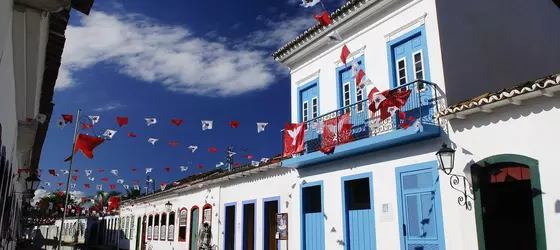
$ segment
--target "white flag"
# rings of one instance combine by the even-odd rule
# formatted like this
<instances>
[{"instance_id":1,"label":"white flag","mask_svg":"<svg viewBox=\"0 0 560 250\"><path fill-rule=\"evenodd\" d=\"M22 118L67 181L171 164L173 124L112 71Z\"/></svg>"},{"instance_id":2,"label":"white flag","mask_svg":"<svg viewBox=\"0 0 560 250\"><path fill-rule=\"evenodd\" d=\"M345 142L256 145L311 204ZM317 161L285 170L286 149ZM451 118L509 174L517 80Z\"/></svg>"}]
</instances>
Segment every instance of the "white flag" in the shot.
<instances>
[{"instance_id":1,"label":"white flag","mask_svg":"<svg viewBox=\"0 0 560 250\"><path fill-rule=\"evenodd\" d=\"M213 121L211 120L203 120L201 121L202 123L202 128L203 132L204 130L208 130L213 128Z\"/></svg>"},{"instance_id":2,"label":"white flag","mask_svg":"<svg viewBox=\"0 0 560 250\"><path fill-rule=\"evenodd\" d=\"M220 163L216 164L216 168L218 168L224 165L224 163L222 162L218 162Z\"/></svg>"},{"instance_id":3,"label":"white flag","mask_svg":"<svg viewBox=\"0 0 560 250\"><path fill-rule=\"evenodd\" d=\"M91 120L92 124L93 125L97 123L99 121L100 117L101 116L89 116L87 117Z\"/></svg>"},{"instance_id":4,"label":"white flag","mask_svg":"<svg viewBox=\"0 0 560 250\"><path fill-rule=\"evenodd\" d=\"M51 186L51 183L49 182L45 182L45 186Z\"/></svg>"},{"instance_id":5,"label":"white flag","mask_svg":"<svg viewBox=\"0 0 560 250\"><path fill-rule=\"evenodd\" d=\"M149 126L153 125L157 123L157 119L155 118L145 118L146 122L147 122L147 126Z\"/></svg>"},{"instance_id":6,"label":"white flag","mask_svg":"<svg viewBox=\"0 0 560 250\"><path fill-rule=\"evenodd\" d=\"M124 180L122 179L118 179L117 182L119 184L123 184L124 182Z\"/></svg>"},{"instance_id":7,"label":"white flag","mask_svg":"<svg viewBox=\"0 0 560 250\"><path fill-rule=\"evenodd\" d=\"M86 176L90 176L92 174L92 170L85 170Z\"/></svg>"},{"instance_id":8,"label":"white flag","mask_svg":"<svg viewBox=\"0 0 560 250\"><path fill-rule=\"evenodd\" d=\"M146 174L152 172L153 168L146 168Z\"/></svg>"},{"instance_id":9,"label":"white flag","mask_svg":"<svg viewBox=\"0 0 560 250\"><path fill-rule=\"evenodd\" d=\"M69 171L67 170L61 169L60 171L64 174L69 174Z\"/></svg>"},{"instance_id":10,"label":"white flag","mask_svg":"<svg viewBox=\"0 0 560 250\"><path fill-rule=\"evenodd\" d=\"M148 181L149 183L153 182L153 179L149 179Z\"/></svg>"},{"instance_id":11,"label":"white flag","mask_svg":"<svg viewBox=\"0 0 560 250\"><path fill-rule=\"evenodd\" d=\"M271 159L267 158L263 158L262 157L261 162L265 163L269 161Z\"/></svg>"},{"instance_id":12,"label":"white flag","mask_svg":"<svg viewBox=\"0 0 560 250\"><path fill-rule=\"evenodd\" d=\"M187 171L188 170L188 166L180 166L181 172Z\"/></svg>"},{"instance_id":13,"label":"white flag","mask_svg":"<svg viewBox=\"0 0 560 250\"><path fill-rule=\"evenodd\" d=\"M363 89L364 88L368 86L373 86L373 82L366 76L365 75L365 79L361 81L360 85L359 87Z\"/></svg>"},{"instance_id":14,"label":"white flag","mask_svg":"<svg viewBox=\"0 0 560 250\"><path fill-rule=\"evenodd\" d=\"M251 164L252 166L257 167L259 166L260 162L258 161L252 161Z\"/></svg>"},{"instance_id":15,"label":"white flag","mask_svg":"<svg viewBox=\"0 0 560 250\"><path fill-rule=\"evenodd\" d=\"M97 185L96 188L99 192L100 191L102 190L102 185Z\"/></svg>"},{"instance_id":16,"label":"white flag","mask_svg":"<svg viewBox=\"0 0 560 250\"><path fill-rule=\"evenodd\" d=\"M160 187L162 191L166 188L167 184L166 183L162 183Z\"/></svg>"},{"instance_id":17,"label":"white flag","mask_svg":"<svg viewBox=\"0 0 560 250\"><path fill-rule=\"evenodd\" d=\"M150 143L153 145L155 145L155 143L160 139L153 138L149 138L148 141Z\"/></svg>"},{"instance_id":18,"label":"white flag","mask_svg":"<svg viewBox=\"0 0 560 250\"><path fill-rule=\"evenodd\" d=\"M116 176L118 176L118 170L114 169L110 171L110 172Z\"/></svg>"},{"instance_id":19,"label":"white flag","mask_svg":"<svg viewBox=\"0 0 560 250\"><path fill-rule=\"evenodd\" d=\"M129 185L123 185L123 188L127 190L129 189Z\"/></svg>"},{"instance_id":20,"label":"white flag","mask_svg":"<svg viewBox=\"0 0 560 250\"><path fill-rule=\"evenodd\" d=\"M75 188L76 186L76 184L71 184L71 188Z\"/></svg>"},{"instance_id":21,"label":"white flag","mask_svg":"<svg viewBox=\"0 0 560 250\"><path fill-rule=\"evenodd\" d=\"M236 154L236 152L230 151L227 152L229 157L230 157Z\"/></svg>"},{"instance_id":22,"label":"white flag","mask_svg":"<svg viewBox=\"0 0 560 250\"><path fill-rule=\"evenodd\" d=\"M95 179L94 177L88 177L89 180L93 182Z\"/></svg>"},{"instance_id":23,"label":"white flag","mask_svg":"<svg viewBox=\"0 0 560 250\"><path fill-rule=\"evenodd\" d=\"M66 124L64 120L63 119L59 119L58 121L57 119L57 126L61 128L64 128Z\"/></svg>"},{"instance_id":24,"label":"white flag","mask_svg":"<svg viewBox=\"0 0 560 250\"><path fill-rule=\"evenodd\" d=\"M104 132L103 136L107 137L111 139L112 139L112 138L116 133L117 131L109 129L108 129Z\"/></svg>"},{"instance_id":25,"label":"white flag","mask_svg":"<svg viewBox=\"0 0 560 250\"><path fill-rule=\"evenodd\" d=\"M140 190L140 186L138 185L133 185L134 190Z\"/></svg>"},{"instance_id":26,"label":"white flag","mask_svg":"<svg viewBox=\"0 0 560 250\"><path fill-rule=\"evenodd\" d=\"M187 148L191 149L192 153L193 153L197 150L198 146L192 145L191 145Z\"/></svg>"},{"instance_id":27,"label":"white flag","mask_svg":"<svg viewBox=\"0 0 560 250\"><path fill-rule=\"evenodd\" d=\"M358 74L359 69L359 65L358 63L354 61L352 64L352 77L355 78L356 78L356 77Z\"/></svg>"},{"instance_id":28,"label":"white flag","mask_svg":"<svg viewBox=\"0 0 560 250\"><path fill-rule=\"evenodd\" d=\"M299 6L307 7L305 8L311 7L315 5L321 1L319 0L302 0L302 4Z\"/></svg>"},{"instance_id":29,"label":"white flag","mask_svg":"<svg viewBox=\"0 0 560 250\"><path fill-rule=\"evenodd\" d=\"M328 39L327 43L330 44L335 44L343 40L339 33L335 30L336 31L333 31L327 35L327 39Z\"/></svg>"},{"instance_id":30,"label":"white flag","mask_svg":"<svg viewBox=\"0 0 560 250\"><path fill-rule=\"evenodd\" d=\"M39 114L41 113L37 114L36 118L35 118L39 123L43 124L46 120L47 116L44 114Z\"/></svg>"},{"instance_id":31,"label":"white flag","mask_svg":"<svg viewBox=\"0 0 560 250\"><path fill-rule=\"evenodd\" d=\"M260 122L261 123L257 123L257 132L259 133L264 131L266 126L268 125L268 123L264 123Z\"/></svg>"}]
</instances>

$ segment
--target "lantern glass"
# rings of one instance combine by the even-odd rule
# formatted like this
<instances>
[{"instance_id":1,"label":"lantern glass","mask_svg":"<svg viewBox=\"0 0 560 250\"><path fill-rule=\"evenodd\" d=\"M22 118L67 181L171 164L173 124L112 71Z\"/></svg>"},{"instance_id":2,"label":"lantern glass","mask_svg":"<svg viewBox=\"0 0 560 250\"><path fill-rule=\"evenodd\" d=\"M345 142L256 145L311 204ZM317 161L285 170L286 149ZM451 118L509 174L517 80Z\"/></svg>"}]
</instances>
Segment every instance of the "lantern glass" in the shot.
<instances>
[{"instance_id":1,"label":"lantern glass","mask_svg":"<svg viewBox=\"0 0 560 250\"><path fill-rule=\"evenodd\" d=\"M165 205L166 210L168 213L172 211L172 202L171 204L169 200Z\"/></svg>"},{"instance_id":2,"label":"lantern glass","mask_svg":"<svg viewBox=\"0 0 560 250\"><path fill-rule=\"evenodd\" d=\"M451 148L447 147L448 146L444 143L441 148L436 154L439 164L441 170L448 175L451 173L454 167L454 162L455 150Z\"/></svg>"},{"instance_id":3,"label":"lantern glass","mask_svg":"<svg viewBox=\"0 0 560 250\"><path fill-rule=\"evenodd\" d=\"M38 175L34 174L25 179L26 183L26 187L27 191L32 193L36 191L41 181L37 176Z\"/></svg>"}]
</instances>

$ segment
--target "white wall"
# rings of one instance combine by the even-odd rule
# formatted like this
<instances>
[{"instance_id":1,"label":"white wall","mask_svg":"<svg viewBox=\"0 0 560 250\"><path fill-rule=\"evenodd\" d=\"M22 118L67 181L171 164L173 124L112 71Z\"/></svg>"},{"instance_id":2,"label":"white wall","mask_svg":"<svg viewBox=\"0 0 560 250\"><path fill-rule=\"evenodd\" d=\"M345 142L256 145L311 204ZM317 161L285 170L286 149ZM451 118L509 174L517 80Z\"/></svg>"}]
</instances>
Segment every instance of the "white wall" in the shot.
<instances>
[{"instance_id":1,"label":"white wall","mask_svg":"<svg viewBox=\"0 0 560 250\"><path fill-rule=\"evenodd\" d=\"M255 249L262 249L264 244L263 235L264 230L263 225L264 221L263 212L264 206L263 199L280 196L279 204L280 208L279 213L289 213L289 223L288 221L289 230L293 229L291 221L300 218L295 214L299 214L299 207L293 205L293 197L298 191L297 187L293 189L291 186L297 183L297 171L286 168L272 169L265 173L241 178L222 184L220 199L220 218L221 222L218 234L219 240L219 249L223 249L224 245L225 219L225 204L235 202L236 206L235 219L236 223L235 228L235 241L236 249L242 249L243 201L256 200L255 206L256 222L255 232L256 231ZM280 245L281 249L286 249L286 241L280 241ZM297 249L300 247L292 248L290 245L290 249Z\"/></svg>"},{"instance_id":2,"label":"white wall","mask_svg":"<svg viewBox=\"0 0 560 250\"><path fill-rule=\"evenodd\" d=\"M319 91L320 115L337 109L336 68L342 65L340 61L341 48L346 44L352 53L365 46L365 73L381 91L390 88L389 79L390 75L387 50L387 35L392 40L424 23L426 30L426 35L428 47L431 81L443 88L443 77L435 3L429 0L415 0L413 1L397 1L374 15L368 16L362 25L354 25L350 31L341 34L345 40L331 47L324 47L320 54L311 54L291 65L291 92L292 122L297 122L298 112L298 101L297 83L320 70L319 75ZM302 85L314 79L307 79ZM423 20L418 23L414 20ZM401 29L402 31L392 34ZM413 26L407 27L410 23ZM425 19L420 18L425 15Z\"/></svg>"},{"instance_id":3,"label":"white wall","mask_svg":"<svg viewBox=\"0 0 560 250\"><path fill-rule=\"evenodd\" d=\"M470 115L464 120L450 120L451 134L451 141L457 145L456 161L455 165L456 173L462 173L463 167L470 166L469 161L477 162L488 157L501 154L516 154L526 156L538 160L543 202L547 243L548 249L556 249L560 242L560 216L555 210L555 203L560 200L560 189L558 189L558 181L560 177L560 168L558 167L557 146L560 136L557 132L557 124L560 119L560 97L550 98L542 97L532 100L526 101L520 106L512 105L500 108L489 114L481 113ZM447 229L452 226L463 229L447 233L448 241L462 242L464 248L452 248L469 250L477 248L477 241L474 211L466 211L461 207L448 207L444 211L444 217L450 217L455 218L455 224L446 225ZM449 199L456 198L459 193L450 193Z\"/></svg>"},{"instance_id":4,"label":"white wall","mask_svg":"<svg viewBox=\"0 0 560 250\"><path fill-rule=\"evenodd\" d=\"M496 0L492 1L482 0L467 1L457 0L436 0L437 4L443 61L447 89L448 103L454 103L478 96L486 92L498 90L555 73L560 72L560 61L557 57L560 53L560 24L560 8L554 4L552 0Z\"/></svg>"}]
</instances>

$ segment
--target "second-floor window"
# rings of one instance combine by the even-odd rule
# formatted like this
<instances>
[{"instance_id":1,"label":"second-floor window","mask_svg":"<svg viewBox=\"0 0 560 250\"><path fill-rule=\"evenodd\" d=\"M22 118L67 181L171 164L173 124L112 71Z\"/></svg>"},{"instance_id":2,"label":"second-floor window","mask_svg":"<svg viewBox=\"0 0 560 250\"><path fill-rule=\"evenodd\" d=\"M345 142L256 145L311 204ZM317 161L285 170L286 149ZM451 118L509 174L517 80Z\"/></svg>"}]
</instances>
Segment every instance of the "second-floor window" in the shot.
<instances>
[{"instance_id":1,"label":"second-floor window","mask_svg":"<svg viewBox=\"0 0 560 250\"><path fill-rule=\"evenodd\" d=\"M303 104L302 108L303 120L301 121L305 122L309 120L308 113L309 113L308 110L308 103L306 100Z\"/></svg>"},{"instance_id":2,"label":"second-floor window","mask_svg":"<svg viewBox=\"0 0 560 250\"><path fill-rule=\"evenodd\" d=\"M407 77L406 58L401 58L397 61L396 66L397 64L397 70L398 82L399 86L407 83Z\"/></svg>"},{"instance_id":3,"label":"second-floor window","mask_svg":"<svg viewBox=\"0 0 560 250\"><path fill-rule=\"evenodd\" d=\"M320 114L319 104L318 87L318 82L314 81L306 84L298 88L300 110L299 111L299 122L308 122L315 118L317 118ZM307 130L308 125L305 129Z\"/></svg>"},{"instance_id":4,"label":"second-floor window","mask_svg":"<svg viewBox=\"0 0 560 250\"><path fill-rule=\"evenodd\" d=\"M429 71L429 64L424 25L423 25L393 40L388 43L388 47L391 52L390 59L392 62L391 68L392 88L400 86L418 80L429 80L430 76ZM425 89L422 83L418 83L416 87L421 91Z\"/></svg>"},{"instance_id":5,"label":"second-floor window","mask_svg":"<svg viewBox=\"0 0 560 250\"><path fill-rule=\"evenodd\" d=\"M351 103L351 93L350 82L348 82L343 85L343 94L342 92L343 100L343 106L349 106ZM344 113L346 113L350 112L350 108L346 108L344 111Z\"/></svg>"},{"instance_id":6,"label":"second-floor window","mask_svg":"<svg viewBox=\"0 0 560 250\"><path fill-rule=\"evenodd\" d=\"M314 97L312 100L312 114L311 118L314 119L318 117L318 101L317 97Z\"/></svg>"}]
</instances>

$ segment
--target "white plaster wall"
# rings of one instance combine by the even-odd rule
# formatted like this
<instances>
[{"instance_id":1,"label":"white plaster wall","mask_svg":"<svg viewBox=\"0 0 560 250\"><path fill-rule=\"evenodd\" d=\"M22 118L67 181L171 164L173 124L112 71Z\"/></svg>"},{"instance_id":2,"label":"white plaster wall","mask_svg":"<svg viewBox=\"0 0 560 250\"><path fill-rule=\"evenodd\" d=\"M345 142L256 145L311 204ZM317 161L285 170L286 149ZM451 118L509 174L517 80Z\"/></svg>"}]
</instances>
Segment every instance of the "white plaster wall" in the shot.
<instances>
[{"instance_id":1,"label":"white plaster wall","mask_svg":"<svg viewBox=\"0 0 560 250\"><path fill-rule=\"evenodd\" d=\"M291 72L291 92L292 122L297 122L298 112L298 96L296 83L320 70L319 75L319 91L320 115L337 109L336 68L342 65L342 63L334 64L339 61L342 47L346 44L352 53L365 46L365 73L374 83L378 89L383 90L390 88L389 78L390 74L388 62L387 45L388 41L386 36L391 34L425 15L424 23L426 30L426 35L428 47L431 81L439 85L443 90L443 76L435 2L430 0L408 0L406 1L397 1L383 10L367 18L362 25L356 25L354 29L348 32L341 34L345 40L331 47L325 47L324 52L317 55L311 55L295 63ZM389 37L393 39L419 26L420 22ZM302 85L308 82L304 81Z\"/></svg>"},{"instance_id":2,"label":"white plaster wall","mask_svg":"<svg viewBox=\"0 0 560 250\"><path fill-rule=\"evenodd\" d=\"M236 206L235 244L237 249L242 249L242 245L243 201L256 200L255 206L256 222L255 232L256 231L255 249L263 249L264 242L263 237L264 228L263 227L264 220L263 213L264 206L263 199L280 196L279 204L280 208L279 213L288 212L289 237L292 237L291 231L293 228L292 220L298 220L299 208L293 205L293 197L298 191L297 187L292 188L292 185L297 183L297 171L286 168L273 169L263 173L241 178L228 182L222 184L220 202L220 220L218 238L219 236L219 249L223 249L224 245L225 210L225 204L235 202ZM280 249L286 249L286 241L280 241ZM299 247L293 248L290 245L290 249L299 249Z\"/></svg>"},{"instance_id":3,"label":"white plaster wall","mask_svg":"<svg viewBox=\"0 0 560 250\"><path fill-rule=\"evenodd\" d=\"M550 98L542 97L524 102L522 106L508 106L500 108L489 114L481 113L468 116L466 120L450 120L451 140L457 147L455 169L457 174L464 174L463 168L470 166L469 162L476 162L491 156L501 154L516 154L526 156L538 160L543 201L547 243L548 249L556 249L560 244L560 218L560 214L555 209L555 204L560 201L560 190L557 183L560 178L560 168L558 167L557 146L560 136L557 132L557 124L560 119L560 96ZM449 223L445 225L448 241L462 242L463 248L447 248L451 249L477 249L477 241L474 211L466 211L461 207L445 206L444 211L444 217ZM455 202L459 193L452 191L449 195L449 202ZM450 233L446 230L452 227L461 228Z\"/></svg>"},{"instance_id":4,"label":"white plaster wall","mask_svg":"<svg viewBox=\"0 0 560 250\"><path fill-rule=\"evenodd\" d=\"M494 91L559 72L560 68L560 61L557 57L560 53L560 24L560 8L554 4L552 0L496 0L492 1L484 0L463 1L459 0L436 0L438 13L442 55L449 103L454 103L478 96L485 92Z\"/></svg>"}]
</instances>

